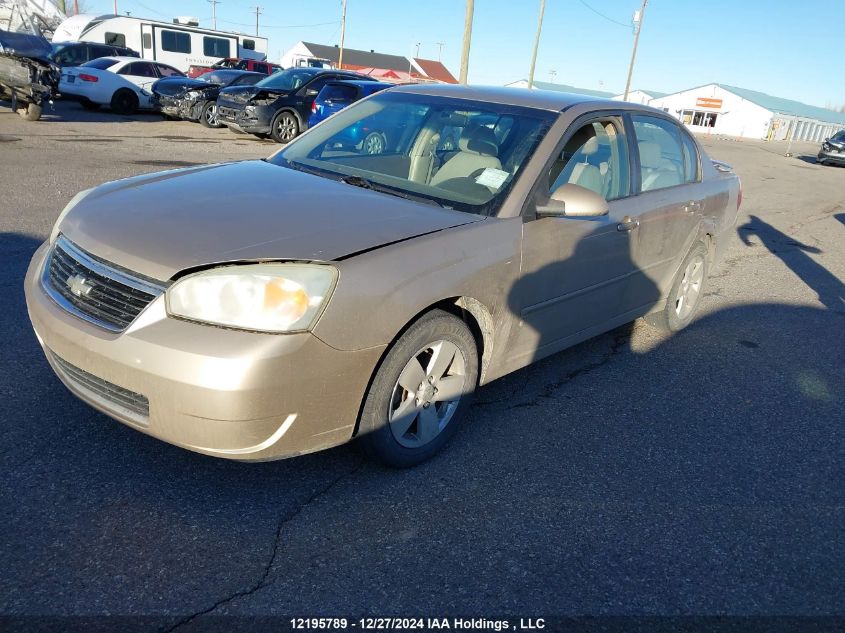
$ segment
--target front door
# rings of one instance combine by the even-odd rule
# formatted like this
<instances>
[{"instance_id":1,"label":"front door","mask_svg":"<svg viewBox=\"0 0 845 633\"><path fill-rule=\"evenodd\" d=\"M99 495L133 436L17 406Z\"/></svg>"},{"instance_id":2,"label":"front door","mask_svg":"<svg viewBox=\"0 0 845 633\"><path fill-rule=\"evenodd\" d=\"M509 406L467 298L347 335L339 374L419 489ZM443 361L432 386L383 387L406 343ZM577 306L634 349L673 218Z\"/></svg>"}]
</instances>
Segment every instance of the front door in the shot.
<instances>
[{"instance_id":1,"label":"front door","mask_svg":"<svg viewBox=\"0 0 845 633\"><path fill-rule=\"evenodd\" d=\"M609 214L598 218L565 217L529 219L523 225L522 261L521 278L512 292L510 307L519 317L519 327L512 339L513 360L518 364L545 356L609 327L629 309L628 288L637 272L631 253L638 226L636 212L639 207L635 199L630 197L631 168L629 158L629 148L622 116L607 116L602 118L580 119L568 129L548 170L547 183L541 183L535 200L541 201L562 184L571 183L590 189L608 200Z\"/></svg>"}]
</instances>

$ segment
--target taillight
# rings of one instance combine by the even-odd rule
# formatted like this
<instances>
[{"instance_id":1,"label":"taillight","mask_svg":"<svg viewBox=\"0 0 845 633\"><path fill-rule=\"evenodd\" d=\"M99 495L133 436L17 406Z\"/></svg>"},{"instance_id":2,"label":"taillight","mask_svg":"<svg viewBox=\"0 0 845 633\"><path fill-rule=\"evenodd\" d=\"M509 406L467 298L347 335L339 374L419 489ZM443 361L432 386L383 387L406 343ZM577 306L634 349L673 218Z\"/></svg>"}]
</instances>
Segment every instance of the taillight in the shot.
<instances>
[{"instance_id":1,"label":"taillight","mask_svg":"<svg viewBox=\"0 0 845 633\"><path fill-rule=\"evenodd\" d=\"M311 111L312 113L316 113L317 111L317 106L316 102L312 102Z\"/></svg>"},{"instance_id":2,"label":"taillight","mask_svg":"<svg viewBox=\"0 0 845 633\"><path fill-rule=\"evenodd\" d=\"M80 79L84 81L91 82L98 82L98 78L99 77L88 74L81 73L79 76Z\"/></svg>"}]
</instances>

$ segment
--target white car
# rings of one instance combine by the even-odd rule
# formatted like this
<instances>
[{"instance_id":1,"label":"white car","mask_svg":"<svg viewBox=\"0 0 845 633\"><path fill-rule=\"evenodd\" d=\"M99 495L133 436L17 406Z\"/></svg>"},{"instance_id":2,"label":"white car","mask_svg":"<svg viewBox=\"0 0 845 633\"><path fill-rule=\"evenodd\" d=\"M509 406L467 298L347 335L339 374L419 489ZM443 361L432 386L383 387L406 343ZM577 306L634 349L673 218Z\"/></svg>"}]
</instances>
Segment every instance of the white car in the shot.
<instances>
[{"instance_id":1,"label":"white car","mask_svg":"<svg viewBox=\"0 0 845 633\"><path fill-rule=\"evenodd\" d=\"M159 79L164 77L185 76L182 72L166 64L134 57L102 57L75 67L67 67L62 69L60 85L60 94L81 100L82 106L88 109L95 109L102 105L109 105L113 111L122 114L131 114L140 109L152 109L150 86Z\"/></svg>"}]
</instances>

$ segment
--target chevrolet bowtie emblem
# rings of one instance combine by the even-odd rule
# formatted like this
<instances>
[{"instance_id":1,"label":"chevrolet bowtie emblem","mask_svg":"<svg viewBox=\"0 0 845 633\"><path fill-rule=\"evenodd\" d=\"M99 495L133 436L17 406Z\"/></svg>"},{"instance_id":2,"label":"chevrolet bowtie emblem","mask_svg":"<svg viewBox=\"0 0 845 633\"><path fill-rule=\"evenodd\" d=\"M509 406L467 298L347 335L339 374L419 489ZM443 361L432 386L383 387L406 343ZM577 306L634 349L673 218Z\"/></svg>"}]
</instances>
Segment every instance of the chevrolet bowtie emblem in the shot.
<instances>
[{"instance_id":1,"label":"chevrolet bowtie emblem","mask_svg":"<svg viewBox=\"0 0 845 633\"><path fill-rule=\"evenodd\" d=\"M67 277L66 284L72 294L78 297L87 296L94 287L88 283L84 276L77 274Z\"/></svg>"}]
</instances>

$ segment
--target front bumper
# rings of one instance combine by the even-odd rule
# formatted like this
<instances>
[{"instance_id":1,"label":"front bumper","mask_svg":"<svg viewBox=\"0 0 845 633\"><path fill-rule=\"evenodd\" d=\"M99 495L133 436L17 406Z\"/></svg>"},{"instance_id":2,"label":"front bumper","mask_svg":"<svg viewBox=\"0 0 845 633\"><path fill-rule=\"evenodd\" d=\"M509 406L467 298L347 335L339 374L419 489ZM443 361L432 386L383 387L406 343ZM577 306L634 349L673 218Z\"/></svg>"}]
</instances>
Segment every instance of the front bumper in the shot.
<instances>
[{"instance_id":1,"label":"front bumper","mask_svg":"<svg viewBox=\"0 0 845 633\"><path fill-rule=\"evenodd\" d=\"M824 149L820 149L817 158L818 161L823 161L833 163L845 164L845 148L839 151L832 148L826 151Z\"/></svg>"},{"instance_id":2,"label":"front bumper","mask_svg":"<svg viewBox=\"0 0 845 633\"><path fill-rule=\"evenodd\" d=\"M231 102L218 100L217 118L219 123L243 132L253 134L265 134L270 132L272 118L275 113L269 106L256 106L248 104L235 104Z\"/></svg>"},{"instance_id":3,"label":"front bumper","mask_svg":"<svg viewBox=\"0 0 845 633\"><path fill-rule=\"evenodd\" d=\"M263 461L293 456L338 445L351 438L368 381L384 347L349 352L334 349L312 334L270 335L201 325L167 317L162 295L153 301L124 332L112 333L80 319L60 308L44 291L39 277L50 247L46 243L34 254L25 282L26 301L32 325L54 371L75 395L109 416L149 435L194 451L218 457L250 461Z\"/></svg>"}]
</instances>

